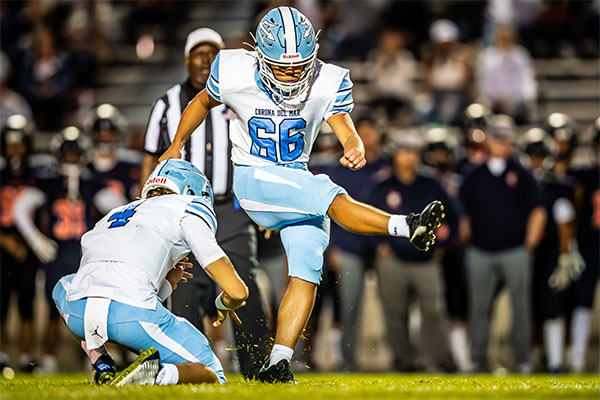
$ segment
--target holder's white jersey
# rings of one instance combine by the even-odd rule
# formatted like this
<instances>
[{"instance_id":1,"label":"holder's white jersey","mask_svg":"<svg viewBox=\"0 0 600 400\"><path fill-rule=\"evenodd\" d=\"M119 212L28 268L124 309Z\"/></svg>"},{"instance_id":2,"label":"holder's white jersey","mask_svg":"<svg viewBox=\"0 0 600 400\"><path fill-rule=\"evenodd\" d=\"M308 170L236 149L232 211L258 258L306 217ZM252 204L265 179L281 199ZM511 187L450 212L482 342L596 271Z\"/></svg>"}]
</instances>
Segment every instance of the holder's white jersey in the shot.
<instances>
[{"instance_id":1,"label":"holder's white jersey","mask_svg":"<svg viewBox=\"0 0 600 400\"><path fill-rule=\"evenodd\" d=\"M225 255L216 242L216 218L211 203L200 196L180 195L164 195L142 200L138 200L112 210L81 238L82 256L79 270L67 289L67 299L71 301L86 297L104 297L139 307L155 309L158 291L167 273L174 265L191 251L203 268Z\"/></svg>"},{"instance_id":2,"label":"holder's white jersey","mask_svg":"<svg viewBox=\"0 0 600 400\"><path fill-rule=\"evenodd\" d=\"M208 94L216 100L230 107L233 111L230 123L230 139L232 143L232 161L237 164L248 165L267 165L276 163L307 162L314 142L323 121L337 113L348 113L353 109L352 86L348 70L317 60L313 80L307 91L294 100L283 101L265 87L260 79L255 52L238 49L233 50L221 50L211 66L211 72L206 87Z\"/></svg>"}]
</instances>

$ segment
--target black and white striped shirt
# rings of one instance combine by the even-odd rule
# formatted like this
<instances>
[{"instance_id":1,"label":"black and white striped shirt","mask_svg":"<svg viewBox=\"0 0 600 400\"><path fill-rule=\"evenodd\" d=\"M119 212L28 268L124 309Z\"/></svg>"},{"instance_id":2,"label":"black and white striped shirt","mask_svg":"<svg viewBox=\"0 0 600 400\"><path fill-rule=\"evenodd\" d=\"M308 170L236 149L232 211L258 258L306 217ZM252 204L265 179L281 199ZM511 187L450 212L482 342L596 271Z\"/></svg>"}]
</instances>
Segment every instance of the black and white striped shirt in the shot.
<instances>
[{"instance_id":1,"label":"black and white striped shirt","mask_svg":"<svg viewBox=\"0 0 600 400\"><path fill-rule=\"evenodd\" d=\"M223 105L211 109L205 120L193 133L182 151L182 157L191 162L206 174L212 185L216 201L232 199L232 182L233 168L230 160L231 154L231 145L229 139L228 109ZM155 156L160 156L170 145L174 137L183 111L189 102L195 97L199 90L193 87L189 79L185 83L174 85L161 97L154 103L145 133L144 148L146 152Z\"/></svg>"}]
</instances>

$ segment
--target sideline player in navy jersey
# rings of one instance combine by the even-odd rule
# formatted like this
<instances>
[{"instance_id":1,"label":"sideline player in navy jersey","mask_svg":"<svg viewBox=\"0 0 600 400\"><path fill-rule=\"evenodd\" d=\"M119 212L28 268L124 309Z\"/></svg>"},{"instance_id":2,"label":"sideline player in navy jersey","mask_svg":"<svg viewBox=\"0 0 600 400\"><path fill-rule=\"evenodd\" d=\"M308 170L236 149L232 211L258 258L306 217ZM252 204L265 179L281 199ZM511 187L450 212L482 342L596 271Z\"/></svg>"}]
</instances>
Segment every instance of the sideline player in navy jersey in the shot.
<instances>
[{"instance_id":1,"label":"sideline player in navy jersey","mask_svg":"<svg viewBox=\"0 0 600 400\"><path fill-rule=\"evenodd\" d=\"M50 148L58 160L58 170L55 175L38 180L37 188L32 188L21 196L17 209L24 215L32 215L37 211L40 217L40 223L49 240L57 246L55 259L42 260L45 273L45 294L51 303L53 287L60 278L66 274L76 271L79 264L80 248L79 241L81 237L89 228L90 198L86 195L84 181L87 172L83 167L85 154L91 143L77 127L69 126L53 137L50 143ZM44 352L42 363L46 372L56 372L57 366L56 356L57 352L59 320L59 312L51 306L49 318L45 331L42 348ZM37 231L34 221L30 219L28 230ZM43 236L38 230L38 235Z\"/></svg>"},{"instance_id":2,"label":"sideline player in navy jersey","mask_svg":"<svg viewBox=\"0 0 600 400\"><path fill-rule=\"evenodd\" d=\"M20 350L19 368L25 372L31 372L37 365L33 359L34 345L33 303L35 292L35 277L40 261L49 261L55 257L56 249L54 244L36 230L23 229L22 221L32 217L14 212L21 195L36 186L34 169L31 164L31 123L22 114L15 114L8 117L1 133L1 152L3 164L0 177L0 338L0 372L8 366L7 343L7 328L6 319L10 302L10 298L13 293L17 293L19 315L21 319L19 333Z\"/></svg>"},{"instance_id":3,"label":"sideline player in navy jersey","mask_svg":"<svg viewBox=\"0 0 600 400\"><path fill-rule=\"evenodd\" d=\"M93 117L89 131L94 144L91 152L90 159L86 166L90 174L90 178L85 183L92 196L92 221L99 220L105 213L118 206L125 204L134 199L139 190L139 177L140 169L138 164L122 159L119 152L123 134L121 118L118 108L110 104L101 104L93 110Z\"/></svg>"},{"instance_id":4,"label":"sideline player in navy jersey","mask_svg":"<svg viewBox=\"0 0 600 400\"><path fill-rule=\"evenodd\" d=\"M226 383L221 364L211 349L207 340L188 320L175 316L161 304L179 285L193 276L183 270L191 267L186 256L192 251L204 270L224 291L214 300L219 316L213 326L220 326L228 316L241 325L235 310L244 305L249 292L215 238L217 226L213 206L213 191L205 175L188 161L170 160L159 164L151 174L142 191L142 198L112 210L81 238L82 256L78 273L63 277L54 288L53 298L70 331L78 338L93 364L96 383L120 386L132 384ZM135 362L115 377L114 362L105 347L107 341L120 344L134 351L143 349Z\"/></svg>"},{"instance_id":5,"label":"sideline player in navy jersey","mask_svg":"<svg viewBox=\"0 0 600 400\"><path fill-rule=\"evenodd\" d=\"M540 182L547 219L543 237L533 253L533 278L532 293L534 320L543 331L543 339L547 363L547 370L552 373L560 373L563 369L562 359L565 341L565 327L562 318L567 310L565 290L572 282L578 279L584 265L575 243L575 211L574 202L575 180L563 173L556 173L552 150L555 146L549 134L539 127L534 127L526 132L523 138L524 144L525 162L531 169L536 179Z\"/></svg>"},{"instance_id":6,"label":"sideline player in navy jersey","mask_svg":"<svg viewBox=\"0 0 600 400\"><path fill-rule=\"evenodd\" d=\"M554 169L556 173L573 177L576 182L575 204L577 212L577 242L585 263L585 267L579 279L575 279L568 290L571 316L571 347L568 357L568 365L573 372L584 372L585 364L591 325L592 309L597 282L600 275L600 252L598 247L600 242L600 163L598 157L598 148L600 143L598 119L595 123L592 142L595 155L591 165L577 168L573 167L573 158L579 139L578 127L572 117L563 113L551 113L544 122L543 127L551 135L557 143L558 152Z\"/></svg>"},{"instance_id":7,"label":"sideline player in navy jersey","mask_svg":"<svg viewBox=\"0 0 600 400\"><path fill-rule=\"evenodd\" d=\"M221 51L212 64L207 86L188 105L181 118L176 135L169 148L159 159L180 158L184 145L212 108L224 103L234 111L230 124L234 170L234 192L241 206L258 225L268 229L281 229L281 238L287 254L290 283L279 310L275 344L268 361L257 377L265 382L296 382L288 366L291 356L312 309L323 266L323 253L328 243L329 217L347 230L362 234L386 234L408 238L419 250L427 250L436 238L433 231L443 217L443 205L438 201L431 203L420 214L392 215L354 200L324 175L312 175L305 167L323 119L327 121L344 148L341 164L353 170L362 169L366 164L363 144L355 129L349 114L353 107L352 86L348 70L317 60L318 36L308 19L294 8L281 7L270 10L261 20L256 31L254 52L238 49Z\"/></svg>"},{"instance_id":8,"label":"sideline player in navy jersey","mask_svg":"<svg viewBox=\"0 0 600 400\"><path fill-rule=\"evenodd\" d=\"M600 272L600 253L599 249L600 239L600 162L598 158L594 161L595 165L571 171L571 175L575 177L579 192L577 203L579 214L577 228L577 237L579 248L584 259L586 267L581 276L574 284L572 291L574 309L572 317L572 346L569 358L570 367L573 372L584 372L591 325L593 303ZM595 123L595 135L594 139L595 153L597 158L600 151L600 127L598 119Z\"/></svg>"}]
</instances>

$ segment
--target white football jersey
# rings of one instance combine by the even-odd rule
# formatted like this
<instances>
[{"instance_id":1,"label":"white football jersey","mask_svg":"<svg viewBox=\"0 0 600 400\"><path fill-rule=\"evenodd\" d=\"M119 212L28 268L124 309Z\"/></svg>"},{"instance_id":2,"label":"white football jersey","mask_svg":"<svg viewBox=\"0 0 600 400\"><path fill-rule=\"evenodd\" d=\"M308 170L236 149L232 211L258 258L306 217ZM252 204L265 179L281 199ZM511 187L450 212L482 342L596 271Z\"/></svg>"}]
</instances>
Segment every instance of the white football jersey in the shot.
<instances>
[{"instance_id":1,"label":"white football jersey","mask_svg":"<svg viewBox=\"0 0 600 400\"><path fill-rule=\"evenodd\" d=\"M307 91L292 101L282 101L264 86L259 76L255 52L238 49L234 50L221 50L211 66L211 73L206 86L209 95L234 110L230 123L230 139L232 143L232 161L237 164L246 165L267 165L275 163L307 162L314 142L322 122L334 114L350 112L353 108L352 87L348 70L317 60L313 80Z\"/></svg>"},{"instance_id":2,"label":"white football jersey","mask_svg":"<svg viewBox=\"0 0 600 400\"><path fill-rule=\"evenodd\" d=\"M156 305L157 293L168 271L191 251L203 268L225 255L216 242L216 218L210 202L199 196L181 195L163 195L133 202L112 210L81 238L82 256L79 270L67 289L67 299L70 301L92 296L103 297L140 307L154 309Z\"/></svg>"}]
</instances>

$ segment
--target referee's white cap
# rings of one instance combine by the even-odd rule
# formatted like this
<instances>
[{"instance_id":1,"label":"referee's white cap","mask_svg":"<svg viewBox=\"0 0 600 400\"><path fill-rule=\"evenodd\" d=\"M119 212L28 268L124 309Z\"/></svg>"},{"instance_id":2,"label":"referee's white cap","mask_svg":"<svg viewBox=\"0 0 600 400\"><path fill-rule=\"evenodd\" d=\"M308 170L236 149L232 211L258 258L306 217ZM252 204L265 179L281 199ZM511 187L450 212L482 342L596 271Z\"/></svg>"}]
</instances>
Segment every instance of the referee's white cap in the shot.
<instances>
[{"instance_id":1,"label":"referee's white cap","mask_svg":"<svg viewBox=\"0 0 600 400\"><path fill-rule=\"evenodd\" d=\"M430 30L430 36L431 40L437 43L450 42L456 41L459 36L459 31L457 25L453 21L445 19L441 19L436 21L431 25Z\"/></svg>"},{"instance_id":2,"label":"referee's white cap","mask_svg":"<svg viewBox=\"0 0 600 400\"><path fill-rule=\"evenodd\" d=\"M189 33L186 40L184 52L186 57L188 56L191 50L195 47L200 44L205 43L213 45L218 49L223 49L225 45L221 36L215 31L209 28L199 28Z\"/></svg>"}]
</instances>

